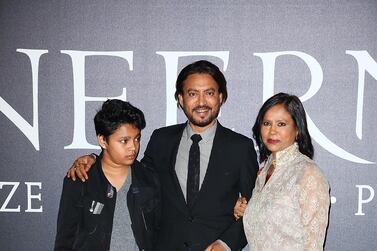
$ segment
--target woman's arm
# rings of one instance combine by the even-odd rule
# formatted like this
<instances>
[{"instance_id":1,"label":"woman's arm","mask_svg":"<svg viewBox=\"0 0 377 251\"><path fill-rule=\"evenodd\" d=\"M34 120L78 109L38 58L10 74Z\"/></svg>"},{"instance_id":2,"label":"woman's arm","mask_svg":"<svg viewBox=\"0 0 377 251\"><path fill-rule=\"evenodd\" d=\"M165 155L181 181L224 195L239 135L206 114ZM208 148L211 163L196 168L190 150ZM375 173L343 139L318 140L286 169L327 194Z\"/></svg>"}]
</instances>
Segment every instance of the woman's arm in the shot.
<instances>
[{"instance_id":1,"label":"woman's arm","mask_svg":"<svg viewBox=\"0 0 377 251\"><path fill-rule=\"evenodd\" d=\"M308 234L308 238L305 246L305 250L323 250L323 248L328 222L329 204L330 206L329 186L327 181L321 170L317 166L313 165L306 168L300 181L299 202L301 210L301 221Z\"/></svg>"}]
</instances>

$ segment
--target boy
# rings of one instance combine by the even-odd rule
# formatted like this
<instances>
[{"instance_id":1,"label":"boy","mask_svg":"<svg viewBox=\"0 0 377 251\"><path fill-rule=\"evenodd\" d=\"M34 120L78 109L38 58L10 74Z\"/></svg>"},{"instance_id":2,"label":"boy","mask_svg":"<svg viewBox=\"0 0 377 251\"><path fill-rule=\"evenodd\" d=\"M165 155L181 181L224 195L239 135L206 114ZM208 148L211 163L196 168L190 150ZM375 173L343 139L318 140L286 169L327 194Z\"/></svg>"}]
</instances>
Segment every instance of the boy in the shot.
<instances>
[{"instance_id":1,"label":"boy","mask_svg":"<svg viewBox=\"0 0 377 251\"><path fill-rule=\"evenodd\" d=\"M98 143L102 150L88 174L90 178L86 183L72 181L66 177L64 181L58 216L55 250L140 250L151 250L154 245L160 214L160 192L159 183L154 171L136 160L140 146L141 131L145 126L144 113L127 102L115 99L104 102L101 109L95 116L94 121Z\"/></svg>"}]
</instances>

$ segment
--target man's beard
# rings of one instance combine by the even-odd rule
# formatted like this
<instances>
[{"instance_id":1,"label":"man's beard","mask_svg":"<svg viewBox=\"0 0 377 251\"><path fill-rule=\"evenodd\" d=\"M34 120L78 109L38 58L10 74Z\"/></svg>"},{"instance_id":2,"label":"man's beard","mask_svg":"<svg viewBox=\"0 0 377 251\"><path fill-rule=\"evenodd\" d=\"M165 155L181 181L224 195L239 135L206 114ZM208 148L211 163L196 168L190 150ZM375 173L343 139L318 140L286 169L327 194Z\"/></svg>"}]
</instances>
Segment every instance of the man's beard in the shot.
<instances>
[{"instance_id":1,"label":"man's beard","mask_svg":"<svg viewBox=\"0 0 377 251\"><path fill-rule=\"evenodd\" d=\"M219 108L216 112L215 110L207 106L200 106L196 107L192 110L192 113L187 113L185 109L183 109L186 116L191 124L192 124L199 127L205 127L211 124L218 116L220 110ZM208 117L204 120L199 119L195 119L194 114L196 110L200 110L201 109L207 109L208 111L212 111L212 113L210 113L209 117Z\"/></svg>"}]
</instances>

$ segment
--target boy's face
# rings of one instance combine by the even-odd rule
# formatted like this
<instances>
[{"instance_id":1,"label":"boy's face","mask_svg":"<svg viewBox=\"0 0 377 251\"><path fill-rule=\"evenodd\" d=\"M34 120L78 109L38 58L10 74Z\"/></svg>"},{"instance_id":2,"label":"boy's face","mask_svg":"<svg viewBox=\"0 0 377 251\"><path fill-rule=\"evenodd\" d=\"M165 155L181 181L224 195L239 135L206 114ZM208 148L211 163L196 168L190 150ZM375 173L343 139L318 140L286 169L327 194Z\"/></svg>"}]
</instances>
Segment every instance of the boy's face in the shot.
<instances>
[{"instance_id":1,"label":"boy's face","mask_svg":"<svg viewBox=\"0 0 377 251\"><path fill-rule=\"evenodd\" d=\"M131 124L123 124L109 136L107 142L103 136L97 136L99 144L103 149L104 154L103 157L103 161L113 166L128 167L132 165L136 158L139 151L141 134L139 129L135 127Z\"/></svg>"}]
</instances>

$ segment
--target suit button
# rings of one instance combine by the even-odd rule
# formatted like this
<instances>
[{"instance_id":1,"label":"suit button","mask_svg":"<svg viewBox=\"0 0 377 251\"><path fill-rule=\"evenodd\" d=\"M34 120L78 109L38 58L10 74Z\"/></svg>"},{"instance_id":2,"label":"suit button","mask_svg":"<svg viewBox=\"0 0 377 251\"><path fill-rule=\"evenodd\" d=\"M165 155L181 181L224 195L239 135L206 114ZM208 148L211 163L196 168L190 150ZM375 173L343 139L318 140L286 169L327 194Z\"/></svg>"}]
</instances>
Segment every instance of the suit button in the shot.
<instances>
[{"instance_id":1,"label":"suit button","mask_svg":"<svg viewBox=\"0 0 377 251\"><path fill-rule=\"evenodd\" d=\"M195 219L191 216L188 218L189 222L193 222L194 220Z\"/></svg>"}]
</instances>

